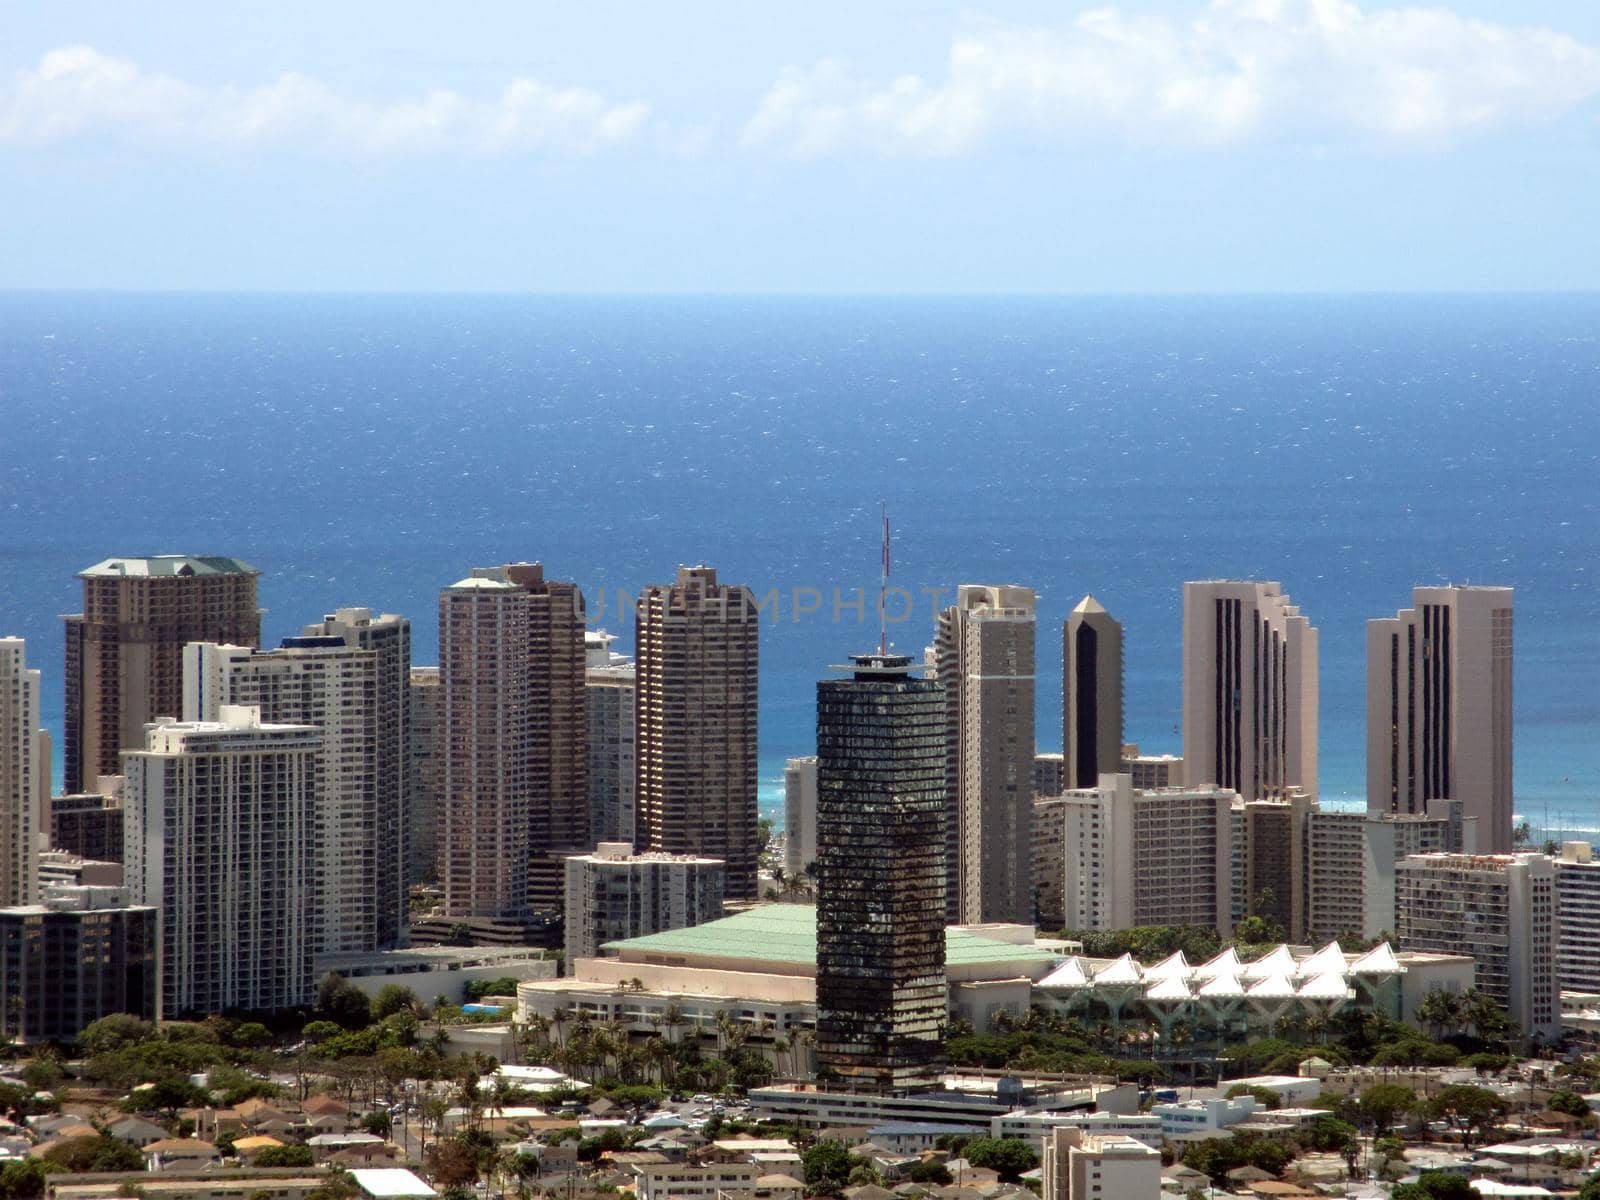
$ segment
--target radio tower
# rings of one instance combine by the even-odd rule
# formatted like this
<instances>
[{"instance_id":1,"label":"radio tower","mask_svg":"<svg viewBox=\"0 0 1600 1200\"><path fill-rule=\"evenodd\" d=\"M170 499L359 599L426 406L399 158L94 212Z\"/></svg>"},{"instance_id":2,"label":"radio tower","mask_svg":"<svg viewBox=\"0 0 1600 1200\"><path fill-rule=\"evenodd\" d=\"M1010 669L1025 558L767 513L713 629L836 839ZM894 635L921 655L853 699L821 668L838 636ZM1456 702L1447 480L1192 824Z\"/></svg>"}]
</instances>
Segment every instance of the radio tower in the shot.
<instances>
[{"instance_id":1,"label":"radio tower","mask_svg":"<svg viewBox=\"0 0 1600 1200\"><path fill-rule=\"evenodd\" d=\"M886 624L886 596L891 565L890 554L890 526L886 510L886 502L880 502L882 528L880 596L879 594L878 612L880 621L880 639L879 652L880 656L886 656L888 652Z\"/></svg>"}]
</instances>

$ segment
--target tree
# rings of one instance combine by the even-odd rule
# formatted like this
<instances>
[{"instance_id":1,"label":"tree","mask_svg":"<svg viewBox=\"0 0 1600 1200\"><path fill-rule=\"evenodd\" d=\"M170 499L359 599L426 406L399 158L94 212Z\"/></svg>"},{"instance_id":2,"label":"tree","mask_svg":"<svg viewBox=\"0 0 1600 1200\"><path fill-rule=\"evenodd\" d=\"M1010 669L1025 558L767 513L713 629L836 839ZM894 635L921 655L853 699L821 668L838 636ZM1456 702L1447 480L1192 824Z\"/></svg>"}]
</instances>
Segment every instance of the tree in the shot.
<instances>
[{"instance_id":1,"label":"tree","mask_svg":"<svg viewBox=\"0 0 1600 1200\"><path fill-rule=\"evenodd\" d=\"M850 1153L841 1142L824 1140L817 1143L801 1154L807 1195L837 1195L847 1184L852 1165Z\"/></svg>"},{"instance_id":2,"label":"tree","mask_svg":"<svg viewBox=\"0 0 1600 1200\"><path fill-rule=\"evenodd\" d=\"M381 1137L388 1138L392 1129L392 1119L388 1111L374 1110L362 1116L362 1127L365 1132Z\"/></svg>"},{"instance_id":3,"label":"tree","mask_svg":"<svg viewBox=\"0 0 1600 1200\"><path fill-rule=\"evenodd\" d=\"M109 1053L130 1045L152 1040L157 1037L155 1026L150 1022L129 1014L113 1014L94 1021L79 1034L78 1045L91 1055Z\"/></svg>"},{"instance_id":4,"label":"tree","mask_svg":"<svg viewBox=\"0 0 1600 1200\"><path fill-rule=\"evenodd\" d=\"M1587 1120L1593 1115L1587 1101L1578 1093L1570 1089L1560 1089L1551 1094L1546 1103L1546 1108L1582 1119Z\"/></svg>"},{"instance_id":5,"label":"tree","mask_svg":"<svg viewBox=\"0 0 1600 1200\"><path fill-rule=\"evenodd\" d=\"M1426 1026L1431 1027L1436 1037L1460 1027L1463 1014L1462 998L1459 994L1435 988L1428 993L1419 1005L1416 1014L1418 1020Z\"/></svg>"},{"instance_id":6,"label":"tree","mask_svg":"<svg viewBox=\"0 0 1600 1200\"><path fill-rule=\"evenodd\" d=\"M1391 1200L1478 1200L1479 1194L1463 1176L1435 1171L1422 1173L1415 1183L1398 1185L1391 1193Z\"/></svg>"},{"instance_id":7,"label":"tree","mask_svg":"<svg viewBox=\"0 0 1600 1200\"><path fill-rule=\"evenodd\" d=\"M1022 1176L1039 1164L1038 1155L1026 1140L1014 1138L977 1137L967 1143L964 1152L966 1158L973 1166L996 1171L1002 1181L1014 1183L1019 1182Z\"/></svg>"},{"instance_id":8,"label":"tree","mask_svg":"<svg viewBox=\"0 0 1600 1200\"><path fill-rule=\"evenodd\" d=\"M931 1184L937 1186L946 1186L952 1182L952 1177L948 1169L943 1163L935 1161L919 1161L908 1168L905 1174L906 1179L911 1182Z\"/></svg>"},{"instance_id":9,"label":"tree","mask_svg":"<svg viewBox=\"0 0 1600 1200\"><path fill-rule=\"evenodd\" d=\"M1507 1102L1494 1092L1470 1084L1458 1084L1444 1087L1429 1105L1430 1112L1435 1118L1444 1120L1462 1133L1463 1148L1469 1148L1473 1132L1484 1133L1496 1126L1509 1110Z\"/></svg>"},{"instance_id":10,"label":"tree","mask_svg":"<svg viewBox=\"0 0 1600 1200\"><path fill-rule=\"evenodd\" d=\"M455 1137L439 1141L426 1155L430 1170L436 1181L447 1188L453 1186L469 1186L478 1180L480 1173L480 1157L475 1147L469 1145L462 1138Z\"/></svg>"},{"instance_id":11,"label":"tree","mask_svg":"<svg viewBox=\"0 0 1600 1200\"><path fill-rule=\"evenodd\" d=\"M1376 1134L1381 1136L1406 1119L1417 1108L1418 1098L1411 1089L1395 1084L1376 1084L1362 1092L1359 1101L1359 1112L1372 1123Z\"/></svg>"},{"instance_id":12,"label":"tree","mask_svg":"<svg viewBox=\"0 0 1600 1200\"><path fill-rule=\"evenodd\" d=\"M355 1030L366 1028L372 1021L371 1003L365 992L335 972L329 972L319 983L317 995L317 1010L346 1029Z\"/></svg>"},{"instance_id":13,"label":"tree","mask_svg":"<svg viewBox=\"0 0 1600 1200\"><path fill-rule=\"evenodd\" d=\"M1584 1183L1577 1194L1577 1200L1600 1200L1600 1175L1591 1178Z\"/></svg>"},{"instance_id":14,"label":"tree","mask_svg":"<svg viewBox=\"0 0 1600 1200\"><path fill-rule=\"evenodd\" d=\"M46 1183L46 1171L37 1160L7 1161L0 1169L0 1196L8 1200L31 1200L44 1194Z\"/></svg>"},{"instance_id":15,"label":"tree","mask_svg":"<svg viewBox=\"0 0 1600 1200\"><path fill-rule=\"evenodd\" d=\"M300 1145L268 1146L256 1155L253 1165L262 1168L287 1167L303 1167L312 1165L314 1160L312 1151L308 1146Z\"/></svg>"},{"instance_id":16,"label":"tree","mask_svg":"<svg viewBox=\"0 0 1600 1200\"><path fill-rule=\"evenodd\" d=\"M371 1017L376 1020L382 1020L399 1012L406 1011L414 1012L420 1006L417 997L411 989L397 984L387 984L380 989L371 1005Z\"/></svg>"}]
</instances>

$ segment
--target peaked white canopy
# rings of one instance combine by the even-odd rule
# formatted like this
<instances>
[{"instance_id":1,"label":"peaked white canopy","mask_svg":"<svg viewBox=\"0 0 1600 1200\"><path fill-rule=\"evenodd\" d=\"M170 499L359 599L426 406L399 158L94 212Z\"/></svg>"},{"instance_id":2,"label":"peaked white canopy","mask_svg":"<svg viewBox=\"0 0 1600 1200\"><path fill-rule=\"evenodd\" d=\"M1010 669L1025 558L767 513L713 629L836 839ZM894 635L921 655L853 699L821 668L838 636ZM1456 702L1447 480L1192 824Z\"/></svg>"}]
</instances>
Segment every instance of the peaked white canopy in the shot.
<instances>
[{"instance_id":1,"label":"peaked white canopy","mask_svg":"<svg viewBox=\"0 0 1600 1200\"><path fill-rule=\"evenodd\" d=\"M1243 975L1248 980L1261 980L1281 976L1292 976L1296 969L1296 962L1287 945L1279 944L1263 957L1244 966Z\"/></svg>"},{"instance_id":2,"label":"peaked white canopy","mask_svg":"<svg viewBox=\"0 0 1600 1200\"><path fill-rule=\"evenodd\" d=\"M1347 958L1337 942L1333 941L1298 964L1295 973L1298 978L1308 979L1332 973L1343 974L1347 968Z\"/></svg>"}]
</instances>

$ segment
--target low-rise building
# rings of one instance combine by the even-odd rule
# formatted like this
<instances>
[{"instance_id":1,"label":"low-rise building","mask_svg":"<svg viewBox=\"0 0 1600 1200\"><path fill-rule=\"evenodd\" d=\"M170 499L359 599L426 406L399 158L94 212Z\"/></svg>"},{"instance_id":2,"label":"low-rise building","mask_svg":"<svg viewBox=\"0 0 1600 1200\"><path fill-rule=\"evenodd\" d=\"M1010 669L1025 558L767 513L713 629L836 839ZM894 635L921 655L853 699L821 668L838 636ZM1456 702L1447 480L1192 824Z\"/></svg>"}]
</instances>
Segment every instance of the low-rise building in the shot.
<instances>
[{"instance_id":1,"label":"low-rise building","mask_svg":"<svg viewBox=\"0 0 1600 1200\"><path fill-rule=\"evenodd\" d=\"M459 1003L464 997L465 984L510 978L518 981L556 978L558 964L549 951L529 946L471 946L422 945L393 950L317 955L314 968L318 980L333 972L374 998L383 987L393 983L409 989L424 1003Z\"/></svg>"},{"instance_id":2,"label":"low-rise building","mask_svg":"<svg viewBox=\"0 0 1600 1200\"><path fill-rule=\"evenodd\" d=\"M1075 1127L1060 1127L1046 1137L1042 1162L1042 1200L1157 1200L1161 1192L1161 1157L1159 1151L1129 1136L1089 1134Z\"/></svg>"},{"instance_id":3,"label":"low-rise building","mask_svg":"<svg viewBox=\"0 0 1600 1200\"><path fill-rule=\"evenodd\" d=\"M638 1200L716 1200L720 1191L753 1189L762 1172L753 1162L709 1162L700 1163L676 1162L638 1164L634 1169L637 1181L635 1189Z\"/></svg>"}]
</instances>

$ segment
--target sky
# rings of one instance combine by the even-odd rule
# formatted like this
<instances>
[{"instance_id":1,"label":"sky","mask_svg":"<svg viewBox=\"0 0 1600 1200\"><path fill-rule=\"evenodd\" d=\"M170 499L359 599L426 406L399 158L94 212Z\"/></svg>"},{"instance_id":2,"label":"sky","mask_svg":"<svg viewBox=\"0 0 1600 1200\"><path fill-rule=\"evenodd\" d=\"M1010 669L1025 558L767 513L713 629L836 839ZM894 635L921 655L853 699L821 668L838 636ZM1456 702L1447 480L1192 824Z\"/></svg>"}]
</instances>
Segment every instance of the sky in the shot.
<instances>
[{"instance_id":1,"label":"sky","mask_svg":"<svg viewBox=\"0 0 1600 1200\"><path fill-rule=\"evenodd\" d=\"M708 3L299 3L0 3L0 287L334 291L1045 293L1595 289L1600 283L1600 7L1591 0L1450 0L1426 6L1360 0L1114 0L1110 3Z\"/></svg>"}]
</instances>

